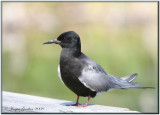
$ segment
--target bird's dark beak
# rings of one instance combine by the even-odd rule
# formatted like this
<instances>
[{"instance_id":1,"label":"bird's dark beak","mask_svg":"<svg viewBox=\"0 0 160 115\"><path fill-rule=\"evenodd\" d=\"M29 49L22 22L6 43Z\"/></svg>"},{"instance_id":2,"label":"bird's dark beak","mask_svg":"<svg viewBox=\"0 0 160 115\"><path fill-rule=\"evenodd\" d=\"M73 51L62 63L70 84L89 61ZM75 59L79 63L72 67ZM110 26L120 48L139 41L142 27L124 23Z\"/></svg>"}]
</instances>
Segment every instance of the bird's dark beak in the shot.
<instances>
[{"instance_id":1,"label":"bird's dark beak","mask_svg":"<svg viewBox=\"0 0 160 115\"><path fill-rule=\"evenodd\" d=\"M42 43L45 44L53 44L51 43L59 44L62 42L56 39L53 40L52 40Z\"/></svg>"}]
</instances>

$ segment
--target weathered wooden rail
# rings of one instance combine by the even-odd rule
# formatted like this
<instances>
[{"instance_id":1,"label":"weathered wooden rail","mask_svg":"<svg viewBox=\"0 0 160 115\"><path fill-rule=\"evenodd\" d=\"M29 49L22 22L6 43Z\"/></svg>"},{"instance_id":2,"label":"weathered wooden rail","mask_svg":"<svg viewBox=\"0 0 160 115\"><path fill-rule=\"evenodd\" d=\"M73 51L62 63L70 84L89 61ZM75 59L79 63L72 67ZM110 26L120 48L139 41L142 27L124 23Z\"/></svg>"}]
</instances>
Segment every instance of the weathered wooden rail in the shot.
<instances>
[{"instance_id":1,"label":"weathered wooden rail","mask_svg":"<svg viewBox=\"0 0 160 115\"><path fill-rule=\"evenodd\" d=\"M34 96L23 94L14 93L3 91L2 94L2 113L137 113L137 111L132 111L126 108L113 107L97 105L90 105L87 107L82 107L68 106L64 106L68 104L75 103L73 102L62 100L54 99L42 97Z\"/></svg>"}]
</instances>

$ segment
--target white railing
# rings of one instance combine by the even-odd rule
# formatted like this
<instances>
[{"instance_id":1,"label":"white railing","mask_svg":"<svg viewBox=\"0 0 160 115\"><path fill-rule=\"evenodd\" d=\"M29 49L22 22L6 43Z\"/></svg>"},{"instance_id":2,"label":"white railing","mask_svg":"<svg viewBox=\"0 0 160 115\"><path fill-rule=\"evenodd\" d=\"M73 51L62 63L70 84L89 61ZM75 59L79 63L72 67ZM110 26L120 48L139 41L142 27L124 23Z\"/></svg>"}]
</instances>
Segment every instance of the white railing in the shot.
<instances>
[{"instance_id":1,"label":"white railing","mask_svg":"<svg viewBox=\"0 0 160 115\"><path fill-rule=\"evenodd\" d=\"M3 91L2 94L2 108L1 112L4 113L137 113L137 111L132 111L126 108L112 107L108 106L96 105L90 105L87 107L82 107L68 106L64 106L73 103L75 103L74 102L63 100L47 98L44 97L34 96L23 94L9 92Z\"/></svg>"}]
</instances>

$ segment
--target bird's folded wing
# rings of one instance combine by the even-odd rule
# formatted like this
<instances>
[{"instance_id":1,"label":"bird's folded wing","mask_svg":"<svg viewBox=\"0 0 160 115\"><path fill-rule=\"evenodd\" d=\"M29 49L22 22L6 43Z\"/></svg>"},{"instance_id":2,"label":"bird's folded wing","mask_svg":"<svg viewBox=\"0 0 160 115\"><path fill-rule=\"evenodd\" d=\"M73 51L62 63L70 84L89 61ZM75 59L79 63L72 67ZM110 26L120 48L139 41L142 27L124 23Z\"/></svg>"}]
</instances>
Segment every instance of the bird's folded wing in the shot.
<instances>
[{"instance_id":1,"label":"bird's folded wing","mask_svg":"<svg viewBox=\"0 0 160 115\"><path fill-rule=\"evenodd\" d=\"M92 61L88 63L83 69L81 73L81 76L79 76L79 80L87 87L93 91L100 92L107 91L111 90L115 88L129 88L134 87L141 84L137 83L131 82L129 82L126 80L124 80L120 78L114 76L106 73L101 66L96 63L97 62Z\"/></svg>"},{"instance_id":2,"label":"bird's folded wing","mask_svg":"<svg viewBox=\"0 0 160 115\"><path fill-rule=\"evenodd\" d=\"M112 82L109 78L108 76L107 78L108 75L99 65L94 62L90 63L88 63L87 66L84 67L81 73L81 76L79 76L79 80L87 87L93 91L101 92L102 91L107 91L113 88L116 84Z\"/></svg>"}]
</instances>

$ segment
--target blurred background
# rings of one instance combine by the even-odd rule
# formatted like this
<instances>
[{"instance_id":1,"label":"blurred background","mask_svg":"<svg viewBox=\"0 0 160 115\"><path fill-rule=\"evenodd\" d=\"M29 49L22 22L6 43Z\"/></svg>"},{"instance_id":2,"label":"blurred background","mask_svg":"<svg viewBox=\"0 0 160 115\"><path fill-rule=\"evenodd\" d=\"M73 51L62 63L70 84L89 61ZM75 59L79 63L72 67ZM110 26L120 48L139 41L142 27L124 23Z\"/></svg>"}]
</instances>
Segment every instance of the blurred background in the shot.
<instances>
[{"instance_id":1,"label":"blurred background","mask_svg":"<svg viewBox=\"0 0 160 115\"><path fill-rule=\"evenodd\" d=\"M2 90L7 91L21 93L65 100L76 101L76 95L67 88L58 78L57 69L59 62L61 47L57 45L42 45L42 43L58 37L61 33L72 30L78 33L81 37L82 49L83 52L98 63L110 74L121 77L135 73L139 75L134 81L142 83L142 86L152 86L157 88L155 89L146 89L148 90L137 89L121 90L117 89L111 92L103 93L90 101L90 104L95 104L111 106L122 107L142 112L158 112L158 96L158 53L158 40L157 31L158 27L157 18L157 9L158 2L2 2ZM86 103L87 98L81 97L80 102Z\"/></svg>"}]
</instances>

